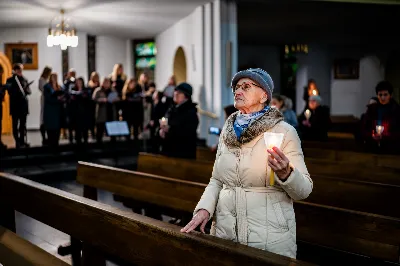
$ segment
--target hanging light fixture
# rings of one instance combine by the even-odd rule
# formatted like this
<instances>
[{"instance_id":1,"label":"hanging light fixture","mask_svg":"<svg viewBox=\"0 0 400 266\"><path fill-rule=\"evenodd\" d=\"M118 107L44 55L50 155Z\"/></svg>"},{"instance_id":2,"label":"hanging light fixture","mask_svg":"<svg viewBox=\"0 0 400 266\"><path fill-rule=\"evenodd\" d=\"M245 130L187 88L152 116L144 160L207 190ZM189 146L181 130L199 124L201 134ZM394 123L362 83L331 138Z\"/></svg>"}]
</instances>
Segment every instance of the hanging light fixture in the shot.
<instances>
[{"instance_id":1,"label":"hanging light fixture","mask_svg":"<svg viewBox=\"0 0 400 266\"><path fill-rule=\"evenodd\" d=\"M52 19L50 23L49 30L47 38L47 46L50 47L57 46L59 45L62 50L66 50L69 47L78 47L78 37L76 33L76 30L70 18L64 18L64 10L62 9L60 10L61 15Z\"/></svg>"}]
</instances>

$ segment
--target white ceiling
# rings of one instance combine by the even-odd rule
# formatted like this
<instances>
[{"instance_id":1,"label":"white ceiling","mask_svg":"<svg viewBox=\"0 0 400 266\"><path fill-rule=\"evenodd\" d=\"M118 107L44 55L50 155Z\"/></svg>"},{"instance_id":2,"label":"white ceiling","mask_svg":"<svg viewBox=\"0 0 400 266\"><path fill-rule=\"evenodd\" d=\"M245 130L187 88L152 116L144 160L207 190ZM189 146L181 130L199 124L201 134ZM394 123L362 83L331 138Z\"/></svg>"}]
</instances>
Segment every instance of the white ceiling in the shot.
<instances>
[{"instance_id":1,"label":"white ceiling","mask_svg":"<svg viewBox=\"0 0 400 266\"><path fill-rule=\"evenodd\" d=\"M149 38L153 37L189 14L198 6L211 1L212 0L120 0L116 1L106 0L0 0L0 28L21 27L48 27L51 19L60 14L60 9L65 9L65 17L71 17L76 26L77 30L98 35L110 35L128 38Z\"/></svg>"}]
</instances>

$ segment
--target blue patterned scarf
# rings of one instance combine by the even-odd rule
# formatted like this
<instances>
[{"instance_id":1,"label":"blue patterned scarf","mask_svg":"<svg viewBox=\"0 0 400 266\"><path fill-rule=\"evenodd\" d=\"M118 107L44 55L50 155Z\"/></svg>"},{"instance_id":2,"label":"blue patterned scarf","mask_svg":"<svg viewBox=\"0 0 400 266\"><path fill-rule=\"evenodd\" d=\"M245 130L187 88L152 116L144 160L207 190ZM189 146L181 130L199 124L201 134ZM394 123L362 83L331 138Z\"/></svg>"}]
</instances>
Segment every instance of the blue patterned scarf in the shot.
<instances>
[{"instance_id":1,"label":"blue patterned scarf","mask_svg":"<svg viewBox=\"0 0 400 266\"><path fill-rule=\"evenodd\" d=\"M236 117L234 124L234 130L238 139L239 139L242 134L251 124L254 121L258 118L260 117L268 111L270 107L268 106L265 107L265 108L260 111L254 113L248 114L243 114L239 112L239 113Z\"/></svg>"}]
</instances>

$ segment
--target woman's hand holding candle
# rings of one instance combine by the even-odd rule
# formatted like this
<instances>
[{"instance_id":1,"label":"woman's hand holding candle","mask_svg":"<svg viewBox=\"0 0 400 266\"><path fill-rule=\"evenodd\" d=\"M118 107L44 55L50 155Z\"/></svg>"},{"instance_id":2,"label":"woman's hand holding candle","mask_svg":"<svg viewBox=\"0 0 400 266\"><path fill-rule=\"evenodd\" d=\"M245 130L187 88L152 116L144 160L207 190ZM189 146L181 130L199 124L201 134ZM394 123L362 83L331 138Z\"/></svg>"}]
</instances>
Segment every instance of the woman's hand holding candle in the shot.
<instances>
[{"instance_id":1,"label":"woman's hand holding candle","mask_svg":"<svg viewBox=\"0 0 400 266\"><path fill-rule=\"evenodd\" d=\"M272 148L267 150L270 155L269 157L268 155L268 164L278 177L280 180L285 181L290 175L292 170L291 169L289 165L289 161L288 159L279 148L275 147Z\"/></svg>"}]
</instances>

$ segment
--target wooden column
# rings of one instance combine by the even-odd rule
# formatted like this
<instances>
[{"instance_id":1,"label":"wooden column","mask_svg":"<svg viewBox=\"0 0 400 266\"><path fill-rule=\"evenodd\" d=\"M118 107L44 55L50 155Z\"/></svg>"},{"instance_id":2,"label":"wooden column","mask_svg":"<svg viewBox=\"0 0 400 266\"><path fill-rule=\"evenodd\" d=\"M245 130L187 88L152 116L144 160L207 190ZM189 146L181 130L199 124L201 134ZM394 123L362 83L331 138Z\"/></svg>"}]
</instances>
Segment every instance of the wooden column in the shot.
<instances>
[{"instance_id":1,"label":"wooden column","mask_svg":"<svg viewBox=\"0 0 400 266\"><path fill-rule=\"evenodd\" d=\"M69 68L69 48L65 50L62 50L62 71L63 77L62 75L62 80L64 80L68 72Z\"/></svg>"},{"instance_id":2,"label":"wooden column","mask_svg":"<svg viewBox=\"0 0 400 266\"><path fill-rule=\"evenodd\" d=\"M87 52L88 66L88 77L90 80L90 76L92 72L96 71L96 36L90 35L88 35L87 38L87 42L88 48Z\"/></svg>"}]
</instances>

